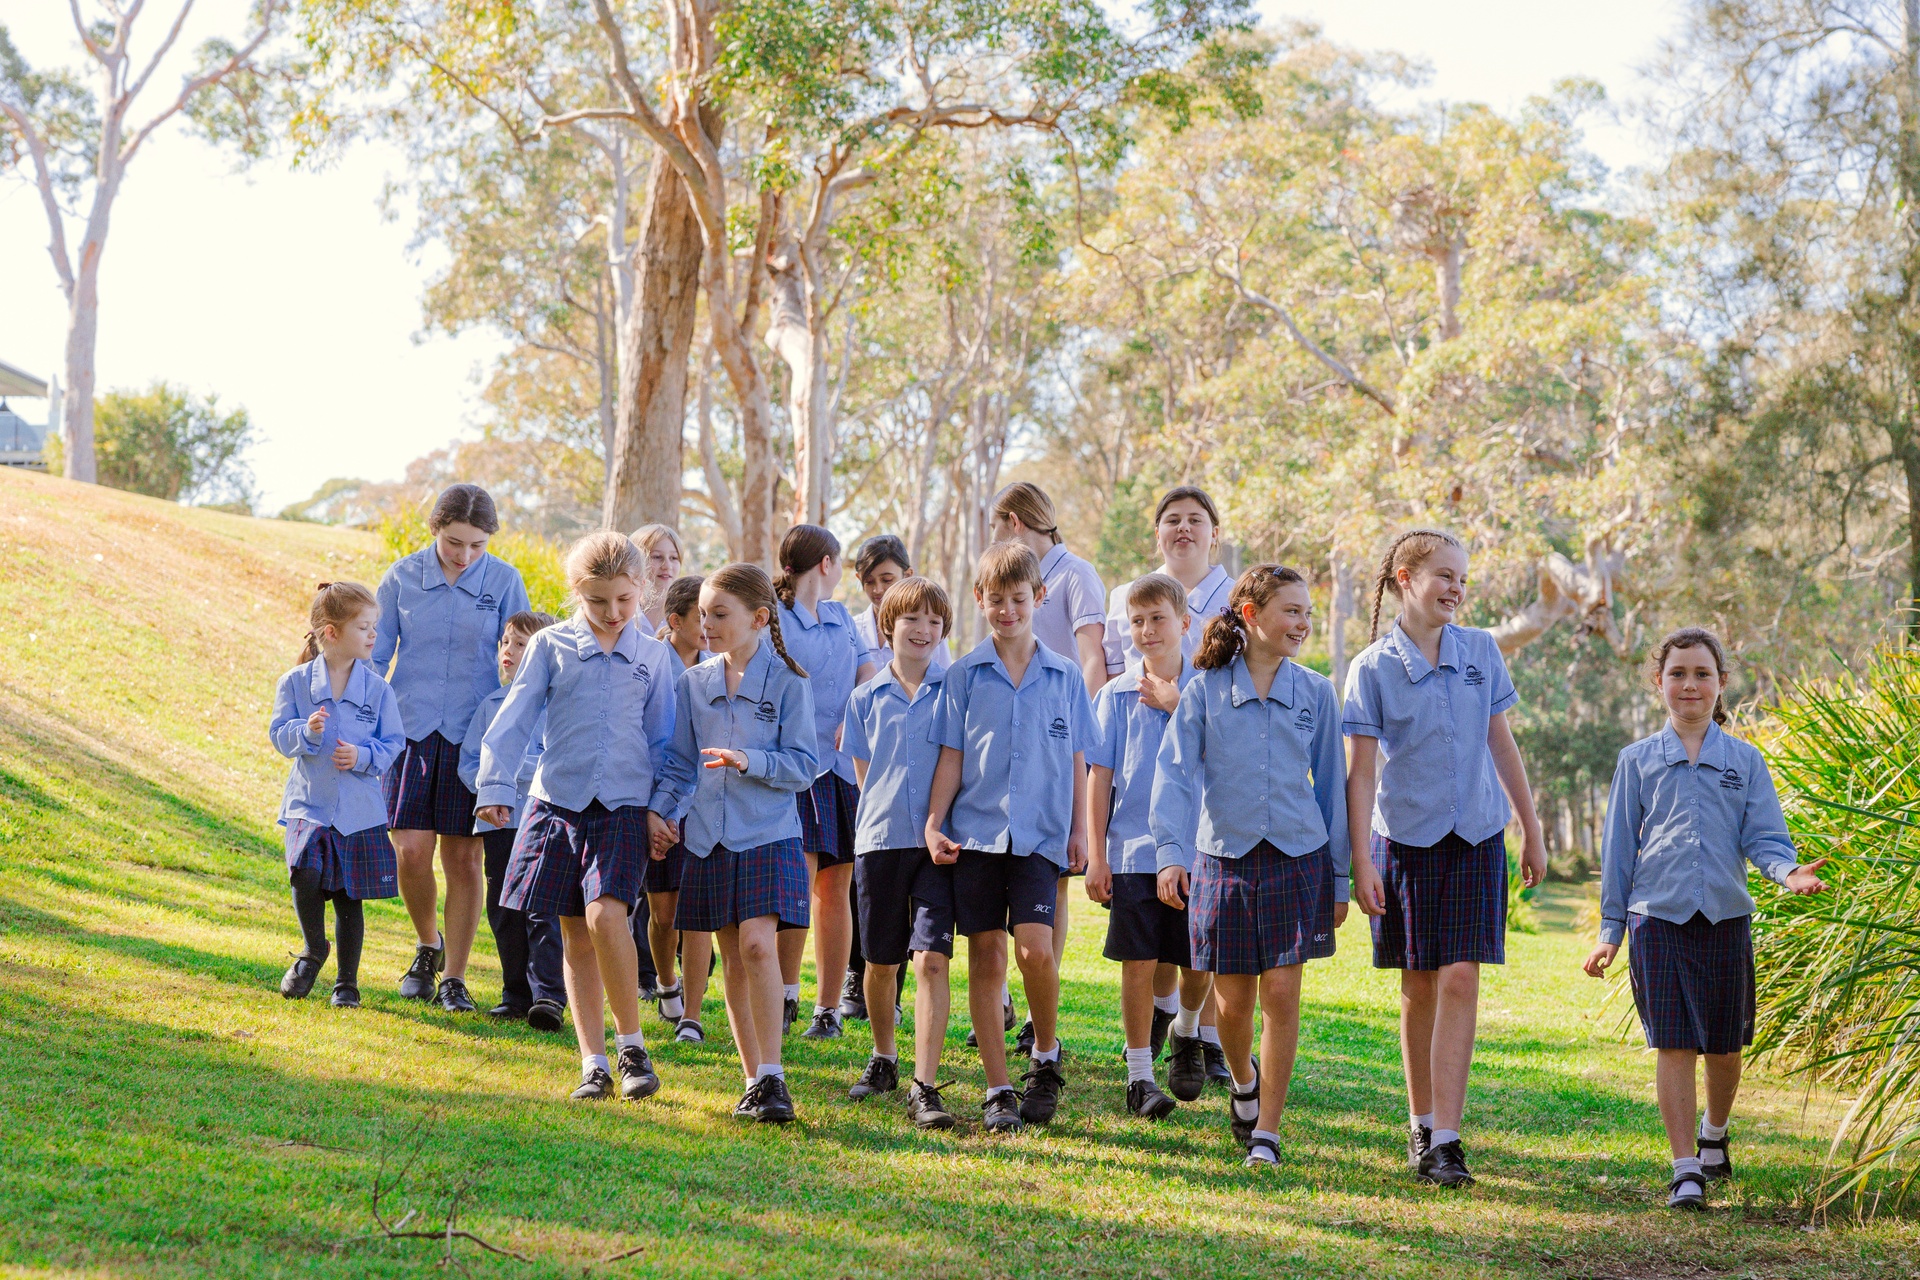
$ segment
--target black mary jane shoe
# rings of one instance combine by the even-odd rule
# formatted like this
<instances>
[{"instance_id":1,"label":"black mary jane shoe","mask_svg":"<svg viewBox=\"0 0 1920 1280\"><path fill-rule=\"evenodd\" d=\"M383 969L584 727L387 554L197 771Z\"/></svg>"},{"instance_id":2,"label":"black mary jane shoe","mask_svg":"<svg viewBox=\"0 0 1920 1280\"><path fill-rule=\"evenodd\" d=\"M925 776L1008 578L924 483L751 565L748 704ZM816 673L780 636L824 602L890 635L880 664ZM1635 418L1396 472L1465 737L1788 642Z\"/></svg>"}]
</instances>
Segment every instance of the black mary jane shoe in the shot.
<instances>
[{"instance_id":1,"label":"black mary jane shoe","mask_svg":"<svg viewBox=\"0 0 1920 1280\"><path fill-rule=\"evenodd\" d=\"M330 952L330 948L317 957L305 954L297 955L284 975L280 985L280 992L284 998L291 1000L305 999L309 995Z\"/></svg>"},{"instance_id":2,"label":"black mary jane shoe","mask_svg":"<svg viewBox=\"0 0 1920 1280\"><path fill-rule=\"evenodd\" d=\"M1718 1140L1696 1137L1696 1155L1702 1157L1702 1175L1708 1182L1729 1179L1733 1176L1733 1167L1729 1158L1729 1133ZM1706 1162L1703 1154L1708 1151L1717 1151L1721 1157L1719 1161L1711 1163Z\"/></svg>"},{"instance_id":3,"label":"black mary jane shoe","mask_svg":"<svg viewBox=\"0 0 1920 1280\"><path fill-rule=\"evenodd\" d=\"M1676 1175L1669 1184L1668 1209L1698 1211L1706 1208L1706 1179L1703 1174L1689 1171Z\"/></svg>"},{"instance_id":4,"label":"black mary jane shoe","mask_svg":"<svg viewBox=\"0 0 1920 1280\"><path fill-rule=\"evenodd\" d=\"M329 1002L331 1007L345 1009L356 1009L361 1007L361 994L355 983L337 982L333 988Z\"/></svg>"}]
</instances>

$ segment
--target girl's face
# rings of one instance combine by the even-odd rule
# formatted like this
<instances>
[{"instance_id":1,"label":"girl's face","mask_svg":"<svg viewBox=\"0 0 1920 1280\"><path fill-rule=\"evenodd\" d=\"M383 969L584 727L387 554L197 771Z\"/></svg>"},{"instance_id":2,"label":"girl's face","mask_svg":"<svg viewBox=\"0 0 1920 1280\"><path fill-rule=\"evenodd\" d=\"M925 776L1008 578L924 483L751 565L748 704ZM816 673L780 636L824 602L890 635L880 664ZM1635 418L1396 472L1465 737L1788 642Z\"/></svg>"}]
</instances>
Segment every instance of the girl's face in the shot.
<instances>
[{"instance_id":1,"label":"girl's face","mask_svg":"<svg viewBox=\"0 0 1920 1280\"><path fill-rule=\"evenodd\" d=\"M1156 541L1163 559L1167 564L1190 563L1209 557L1217 538L1217 529L1204 507L1198 501L1183 498L1167 505L1156 525Z\"/></svg>"},{"instance_id":2,"label":"girl's face","mask_svg":"<svg viewBox=\"0 0 1920 1280\"><path fill-rule=\"evenodd\" d=\"M680 575L681 557L672 540L663 536L656 539L646 554L645 576L647 583L657 591L663 589Z\"/></svg>"},{"instance_id":3,"label":"girl's face","mask_svg":"<svg viewBox=\"0 0 1920 1280\"><path fill-rule=\"evenodd\" d=\"M897 655L920 661L929 660L935 647L945 638L945 625L938 614L928 611L914 611L902 614L894 620L890 646Z\"/></svg>"},{"instance_id":4,"label":"girl's face","mask_svg":"<svg viewBox=\"0 0 1920 1280\"><path fill-rule=\"evenodd\" d=\"M1399 570L1397 576L1403 604L1415 620L1435 626L1453 622L1458 608L1463 600L1467 579L1468 561L1465 551L1458 547L1444 544L1436 548L1417 568Z\"/></svg>"},{"instance_id":5,"label":"girl's face","mask_svg":"<svg viewBox=\"0 0 1920 1280\"><path fill-rule=\"evenodd\" d=\"M1698 724L1711 720L1714 708L1724 689L1725 679L1711 650L1699 647L1671 649L1663 663L1660 682L1661 692L1669 713L1677 723Z\"/></svg>"},{"instance_id":6,"label":"girl's face","mask_svg":"<svg viewBox=\"0 0 1920 1280\"><path fill-rule=\"evenodd\" d=\"M700 609L702 647L714 653L737 652L758 642L760 633L769 625L769 611L766 607L750 610L735 595L706 586L701 590Z\"/></svg>"},{"instance_id":7,"label":"girl's face","mask_svg":"<svg viewBox=\"0 0 1920 1280\"><path fill-rule=\"evenodd\" d=\"M370 607L362 610L346 623L341 625L329 624L321 637L323 649L327 656L348 659L370 659L375 645L379 613L377 607Z\"/></svg>"},{"instance_id":8,"label":"girl's face","mask_svg":"<svg viewBox=\"0 0 1920 1280\"><path fill-rule=\"evenodd\" d=\"M873 608L878 608L887 590L908 575L905 569L893 561L887 560L874 567L861 581L863 590Z\"/></svg>"},{"instance_id":9,"label":"girl's face","mask_svg":"<svg viewBox=\"0 0 1920 1280\"><path fill-rule=\"evenodd\" d=\"M454 522L444 527L435 534L435 547L437 556L444 567L455 572L456 576L484 554L491 535L472 525L462 522Z\"/></svg>"},{"instance_id":10,"label":"girl's face","mask_svg":"<svg viewBox=\"0 0 1920 1280\"><path fill-rule=\"evenodd\" d=\"M1292 582L1279 586L1263 607L1256 607L1250 602L1241 605L1242 615L1255 642L1285 658L1295 658L1311 633L1312 607L1308 586L1303 582Z\"/></svg>"},{"instance_id":11,"label":"girl's face","mask_svg":"<svg viewBox=\"0 0 1920 1280\"><path fill-rule=\"evenodd\" d=\"M574 584L574 590L593 629L602 635L620 632L637 615L642 590L640 581L623 574L610 578L589 578Z\"/></svg>"},{"instance_id":12,"label":"girl's face","mask_svg":"<svg viewBox=\"0 0 1920 1280\"><path fill-rule=\"evenodd\" d=\"M1010 589L996 588L976 592L976 601L997 638L1011 640L1031 633L1033 615L1044 596L1044 591L1023 580Z\"/></svg>"},{"instance_id":13,"label":"girl's face","mask_svg":"<svg viewBox=\"0 0 1920 1280\"><path fill-rule=\"evenodd\" d=\"M1128 615L1131 639L1136 650L1149 658L1178 657L1183 639L1190 626L1190 616L1184 611L1177 611L1164 599L1154 599L1139 605L1128 605Z\"/></svg>"},{"instance_id":14,"label":"girl's face","mask_svg":"<svg viewBox=\"0 0 1920 1280\"><path fill-rule=\"evenodd\" d=\"M699 606L697 604L682 614L667 614L664 620L670 635L675 641L693 648L701 648L701 623Z\"/></svg>"},{"instance_id":15,"label":"girl's face","mask_svg":"<svg viewBox=\"0 0 1920 1280\"><path fill-rule=\"evenodd\" d=\"M523 635L516 631L508 631L503 634L498 650L498 659L503 683L511 682L531 637Z\"/></svg>"}]
</instances>

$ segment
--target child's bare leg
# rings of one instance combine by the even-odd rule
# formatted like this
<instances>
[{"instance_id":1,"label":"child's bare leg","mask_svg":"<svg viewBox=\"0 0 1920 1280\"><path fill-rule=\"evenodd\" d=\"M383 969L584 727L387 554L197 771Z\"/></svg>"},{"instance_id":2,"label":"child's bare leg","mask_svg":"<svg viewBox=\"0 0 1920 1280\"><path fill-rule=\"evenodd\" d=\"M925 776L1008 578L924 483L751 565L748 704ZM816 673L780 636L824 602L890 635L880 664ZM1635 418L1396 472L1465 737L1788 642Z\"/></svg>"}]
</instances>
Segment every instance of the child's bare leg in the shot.
<instances>
[{"instance_id":1,"label":"child's bare leg","mask_svg":"<svg viewBox=\"0 0 1920 1280\"><path fill-rule=\"evenodd\" d=\"M676 955L679 939L673 923L677 909L678 891L650 893L648 897L649 914L647 925L649 950L657 976L657 984L661 987L669 988L675 985Z\"/></svg>"},{"instance_id":2,"label":"child's bare leg","mask_svg":"<svg viewBox=\"0 0 1920 1280\"><path fill-rule=\"evenodd\" d=\"M968 936L969 974L968 1003L983 1070L990 1089L1009 1085L1000 990L1006 974L1006 934L1001 928Z\"/></svg>"},{"instance_id":3,"label":"child's bare leg","mask_svg":"<svg viewBox=\"0 0 1920 1280\"><path fill-rule=\"evenodd\" d=\"M1410 1112L1413 1116L1433 1113L1432 1051L1438 976L1434 971L1402 970L1401 975L1401 1010L1400 1029L1403 1066Z\"/></svg>"},{"instance_id":4,"label":"child's bare leg","mask_svg":"<svg viewBox=\"0 0 1920 1280\"><path fill-rule=\"evenodd\" d=\"M563 946L564 978L575 1028L577 1041L582 1057L606 1055L604 992L591 935L585 916L560 916L559 920Z\"/></svg>"},{"instance_id":5,"label":"child's bare leg","mask_svg":"<svg viewBox=\"0 0 1920 1280\"><path fill-rule=\"evenodd\" d=\"M739 944L739 925L727 925L713 935L721 951L723 996L730 1026L746 1079L750 1081L756 1077L759 1063L759 1051L750 996L750 982Z\"/></svg>"},{"instance_id":6,"label":"child's bare leg","mask_svg":"<svg viewBox=\"0 0 1920 1280\"><path fill-rule=\"evenodd\" d=\"M741 922L738 927L738 943L760 1060L756 1067L781 1065L781 1025L784 995L776 934L779 917L768 915Z\"/></svg>"},{"instance_id":7,"label":"child's bare leg","mask_svg":"<svg viewBox=\"0 0 1920 1280\"><path fill-rule=\"evenodd\" d=\"M1261 1044L1261 1094L1258 1129L1270 1133L1275 1132L1286 1101L1297 1052L1303 964L1295 964L1265 971L1259 976L1260 1000L1263 1016Z\"/></svg>"},{"instance_id":8,"label":"child's bare leg","mask_svg":"<svg viewBox=\"0 0 1920 1280\"><path fill-rule=\"evenodd\" d=\"M1696 1075L1697 1052L1690 1049L1659 1049L1657 1053L1656 1076L1657 1099L1673 1158L1692 1157L1696 1151L1697 1096Z\"/></svg>"},{"instance_id":9,"label":"child's bare leg","mask_svg":"<svg viewBox=\"0 0 1920 1280\"><path fill-rule=\"evenodd\" d=\"M680 945L684 988L685 1016L698 1022L701 1018L701 1010L709 983L709 970L713 945L713 934L705 932L687 932L681 935Z\"/></svg>"},{"instance_id":10,"label":"child's bare leg","mask_svg":"<svg viewBox=\"0 0 1920 1280\"><path fill-rule=\"evenodd\" d=\"M1463 1117L1477 1025L1479 966L1476 962L1458 962L1444 966L1438 971L1431 1046L1431 1083L1435 1131L1459 1129Z\"/></svg>"},{"instance_id":11,"label":"child's bare leg","mask_svg":"<svg viewBox=\"0 0 1920 1280\"><path fill-rule=\"evenodd\" d=\"M1703 1054L1707 1096L1706 1121L1717 1128L1727 1125L1737 1094L1742 1072L1742 1054L1738 1050L1727 1054Z\"/></svg>"},{"instance_id":12,"label":"child's bare leg","mask_svg":"<svg viewBox=\"0 0 1920 1280\"><path fill-rule=\"evenodd\" d=\"M899 965L879 965L868 961L865 967L864 982L864 995L868 1005L875 1053L884 1056L897 1056L896 1031L891 1011L898 991Z\"/></svg>"},{"instance_id":13,"label":"child's bare leg","mask_svg":"<svg viewBox=\"0 0 1920 1280\"><path fill-rule=\"evenodd\" d=\"M938 1084L938 1071L950 1014L950 963L948 957L934 951L923 951L914 955L916 982L915 1060L914 1079L931 1086ZM995 1019L999 1016L998 983L988 993ZM1001 1054L1004 1062L1004 1039L996 1036L1001 1044Z\"/></svg>"},{"instance_id":14,"label":"child's bare leg","mask_svg":"<svg viewBox=\"0 0 1920 1280\"><path fill-rule=\"evenodd\" d=\"M1121 972L1121 1009L1126 1048L1131 1049L1149 1048L1156 990L1159 984L1158 968L1173 969L1171 965L1158 965L1153 961L1123 961Z\"/></svg>"},{"instance_id":15,"label":"child's bare leg","mask_svg":"<svg viewBox=\"0 0 1920 1280\"><path fill-rule=\"evenodd\" d=\"M1059 974L1053 936L1047 925L1021 924L1014 927L1016 952L1029 1012L1035 1031L1035 1052L1048 1052L1057 1047L1057 1020L1059 996Z\"/></svg>"},{"instance_id":16,"label":"child's bare leg","mask_svg":"<svg viewBox=\"0 0 1920 1280\"><path fill-rule=\"evenodd\" d=\"M605 992L605 997L613 1012L617 1031L623 1036L640 1033L637 952L632 935L627 904L609 896L603 896L587 904L585 922L591 938L591 948Z\"/></svg>"}]
</instances>

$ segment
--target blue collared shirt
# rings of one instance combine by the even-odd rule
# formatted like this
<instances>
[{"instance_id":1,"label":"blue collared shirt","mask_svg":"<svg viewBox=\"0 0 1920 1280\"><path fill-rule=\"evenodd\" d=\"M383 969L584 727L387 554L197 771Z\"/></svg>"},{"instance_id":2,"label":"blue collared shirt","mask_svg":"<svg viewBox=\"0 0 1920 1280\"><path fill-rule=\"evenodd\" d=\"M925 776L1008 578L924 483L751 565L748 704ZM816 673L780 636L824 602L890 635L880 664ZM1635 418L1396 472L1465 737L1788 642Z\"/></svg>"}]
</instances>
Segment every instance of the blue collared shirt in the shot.
<instances>
[{"instance_id":1,"label":"blue collared shirt","mask_svg":"<svg viewBox=\"0 0 1920 1280\"><path fill-rule=\"evenodd\" d=\"M1039 562L1045 595L1033 618L1033 634L1040 643L1064 658L1078 671L1081 662L1077 636L1079 629L1089 624L1105 624L1106 589L1094 567L1084 559L1068 551L1064 543L1053 545Z\"/></svg>"},{"instance_id":2,"label":"blue collared shirt","mask_svg":"<svg viewBox=\"0 0 1920 1280\"><path fill-rule=\"evenodd\" d=\"M1138 689L1142 666L1137 663L1102 687L1094 699L1093 712L1098 738L1086 755L1086 762L1113 770L1112 797L1107 829L1107 862L1115 874L1154 874L1158 869L1155 843L1149 820L1158 755L1170 715L1142 702ZM1184 691L1197 672L1185 658L1176 683Z\"/></svg>"},{"instance_id":3,"label":"blue collared shirt","mask_svg":"<svg viewBox=\"0 0 1920 1280\"><path fill-rule=\"evenodd\" d=\"M460 751L457 770L463 785L477 793L481 751L485 735L503 704L511 686L503 685L489 694L482 701L471 718ZM521 821L533 778L544 748L544 709L532 735L516 779L517 795L510 819L503 829L516 829ZM475 817L474 834L480 834L497 828Z\"/></svg>"},{"instance_id":4,"label":"blue collared shirt","mask_svg":"<svg viewBox=\"0 0 1920 1280\"><path fill-rule=\"evenodd\" d=\"M856 853L924 846L932 777L941 750L930 734L945 672L930 667L910 701L889 665L858 688L850 700L845 723L844 746L851 759L868 762L856 817Z\"/></svg>"},{"instance_id":5,"label":"blue collared shirt","mask_svg":"<svg viewBox=\"0 0 1920 1280\"><path fill-rule=\"evenodd\" d=\"M1016 690L990 635L952 665L944 678L931 732L937 743L963 752L961 785L943 829L966 849L1040 856L1065 867L1073 817L1074 755L1088 750L1097 737L1081 670L1070 660L1038 644Z\"/></svg>"},{"instance_id":6,"label":"blue collared shirt","mask_svg":"<svg viewBox=\"0 0 1920 1280\"><path fill-rule=\"evenodd\" d=\"M531 797L577 812L597 799L608 809L638 805L666 814L672 811L656 801L661 764L676 723L674 680L680 666L670 647L642 632L637 620L627 623L611 651L603 651L584 615L539 631L529 642L505 700L483 740L479 769L478 806L513 805L518 798L518 772L544 711L544 748L529 790Z\"/></svg>"},{"instance_id":7,"label":"blue collared shirt","mask_svg":"<svg viewBox=\"0 0 1920 1280\"><path fill-rule=\"evenodd\" d=\"M1437 667L1430 664L1398 624L1360 653L1349 669L1344 712L1345 734L1377 738L1382 758L1370 830L1402 844L1428 848L1454 832L1470 843L1481 842L1504 829L1512 814L1496 772L1488 739L1490 720L1515 705L1518 697L1498 647L1489 631L1448 625L1441 632Z\"/></svg>"},{"instance_id":8,"label":"blue collared shirt","mask_svg":"<svg viewBox=\"0 0 1920 1280\"><path fill-rule=\"evenodd\" d=\"M1234 579L1221 565L1214 565L1204 579L1187 593L1190 627L1181 640L1183 657L1190 658L1197 648L1208 621L1227 612ZM1108 599L1104 648L1109 675L1141 662L1141 656L1133 644L1126 602L1132 581L1115 586ZM1170 570L1163 564L1155 571L1172 577Z\"/></svg>"},{"instance_id":9,"label":"blue collared shirt","mask_svg":"<svg viewBox=\"0 0 1920 1280\"><path fill-rule=\"evenodd\" d=\"M870 609L853 616L855 629L870 655L870 659L876 668L883 668L892 661L893 649L878 636L877 609ZM934 647L929 659L930 670L944 671L952 664L952 656L947 645L944 641Z\"/></svg>"},{"instance_id":10,"label":"blue collared shirt","mask_svg":"<svg viewBox=\"0 0 1920 1280\"><path fill-rule=\"evenodd\" d=\"M848 701L856 685L859 666L874 661L846 608L837 601L822 600L816 613L801 605L779 607L782 638L790 655L808 674L815 719L815 738L820 774L833 772L849 783L856 781L850 757L836 745Z\"/></svg>"},{"instance_id":11,"label":"blue collared shirt","mask_svg":"<svg viewBox=\"0 0 1920 1280\"><path fill-rule=\"evenodd\" d=\"M437 731L451 742L462 742L473 710L499 684L497 651L506 618L531 606L520 574L513 566L487 552L466 568L453 585L447 583L433 544L394 562L383 578L376 593L380 611L372 666L392 682L411 741L421 741Z\"/></svg>"},{"instance_id":12,"label":"blue collared shirt","mask_svg":"<svg viewBox=\"0 0 1920 1280\"><path fill-rule=\"evenodd\" d=\"M807 681L795 675L769 646L761 643L742 674L737 693L726 695L726 657L720 654L689 669L680 676L678 700L681 712L668 756L663 784L670 813L683 814L682 841L695 856L706 858L717 844L738 852L802 834L794 796L816 780L819 758L815 748L815 716ZM730 767L708 769L702 748L730 748L744 752L748 763L744 773Z\"/></svg>"},{"instance_id":13,"label":"blue collared shirt","mask_svg":"<svg viewBox=\"0 0 1920 1280\"><path fill-rule=\"evenodd\" d=\"M1620 751L1610 793L1602 850L1600 942L1621 943L1630 912L1682 924L1698 912L1714 923L1754 911L1745 865L1750 861L1766 878L1782 885L1798 860L1767 765L1757 748L1710 725L1696 764L1689 764L1683 743L1671 724Z\"/></svg>"},{"instance_id":14,"label":"blue collared shirt","mask_svg":"<svg viewBox=\"0 0 1920 1280\"><path fill-rule=\"evenodd\" d=\"M363 660L354 663L341 698L334 700L324 656L287 671L277 684L269 728L270 740L279 752L293 760L278 819L283 826L295 820L330 826L345 835L385 825L387 816L381 777L404 747L406 741L399 704L394 690ZM357 761L351 770L337 769L332 758L335 747L342 742L355 746ZM305 721L321 706L328 710L326 725L318 737L309 733Z\"/></svg>"},{"instance_id":15,"label":"blue collared shirt","mask_svg":"<svg viewBox=\"0 0 1920 1280\"><path fill-rule=\"evenodd\" d=\"M1255 692L1243 654L1227 667L1204 670L1184 693L1161 744L1152 800L1151 825L1157 845L1157 867L1192 867L1194 849L1219 858L1243 857L1264 840L1293 858L1327 847L1333 864L1336 901L1348 901L1351 853L1346 811L1344 742L1340 731L1338 699L1330 680L1290 660L1282 661L1263 700Z\"/></svg>"}]
</instances>

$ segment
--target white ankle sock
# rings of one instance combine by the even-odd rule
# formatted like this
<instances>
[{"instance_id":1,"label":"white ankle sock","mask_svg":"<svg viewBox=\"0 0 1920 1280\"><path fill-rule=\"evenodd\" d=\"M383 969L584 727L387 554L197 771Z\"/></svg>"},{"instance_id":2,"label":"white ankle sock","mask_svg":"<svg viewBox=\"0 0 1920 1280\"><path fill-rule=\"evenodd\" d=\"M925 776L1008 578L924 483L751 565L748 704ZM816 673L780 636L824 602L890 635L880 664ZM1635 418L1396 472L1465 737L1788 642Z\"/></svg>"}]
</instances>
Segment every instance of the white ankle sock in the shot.
<instances>
[{"instance_id":1,"label":"white ankle sock","mask_svg":"<svg viewBox=\"0 0 1920 1280\"><path fill-rule=\"evenodd\" d=\"M1057 1040L1052 1048L1042 1051L1036 1047L1031 1056L1033 1062L1057 1062L1060 1057L1061 1047Z\"/></svg>"},{"instance_id":2,"label":"white ankle sock","mask_svg":"<svg viewBox=\"0 0 1920 1280\"><path fill-rule=\"evenodd\" d=\"M1673 1171L1676 1178L1682 1174L1690 1172L1698 1174L1702 1172L1702 1161L1696 1157L1675 1157L1673 1161Z\"/></svg>"},{"instance_id":3,"label":"white ankle sock","mask_svg":"<svg viewBox=\"0 0 1920 1280\"><path fill-rule=\"evenodd\" d=\"M1413 1124L1427 1129L1431 1132L1434 1122L1433 1112L1423 1114L1411 1114L1410 1118Z\"/></svg>"},{"instance_id":4,"label":"white ankle sock","mask_svg":"<svg viewBox=\"0 0 1920 1280\"><path fill-rule=\"evenodd\" d=\"M797 1001L799 993L800 987L798 983L792 984L785 984L783 988L784 994L784 999Z\"/></svg>"},{"instance_id":5,"label":"white ankle sock","mask_svg":"<svg viewBox=\"0 0 1920 1280\"><path fill-rule=\"evenodd\" d=\"M986 1096L987 1100L991 1100L998 1095L1004 1093L1013 1093L1014 1091L1011 1084L997 1086L989 1086Z\"/></svg>"},{"instance_id":6,"label":"white ankle sock","mask_svg":"<svg viewBox=\"0 0 1920 1280\"><path fill-rule=\"evenodd\" d=\"M1219 1048L1221 1044L1217 1026L1201 1025L1198 1030L1199 1038L1205 1043Z\"/></svg>"},{"instance_id":7,"label":"white ankle sock","mask_svg":"<svg viewBox=\"0 0 1920 1280\"><path fill-rule=\"evenodd\" d=\"M1712 1125L1703 1115L1700 1122L1699 1131L1699 1137L1717 1141L1725 1138L1730 1122L1717 1126Z\"/></svg>"},{"instance_id":8,"label":"white ankle sock","mask_svg":"<svg viewBox=\"0 0 1920 1280\"><path fill-rule=\"evenodd\" d=\"M1177 1012L1171 1029L1173 1034L1190 1039L1195 1037L1202 1031L1198 1020L1204 1008L1187 1009L1181 1006Z\"/></svg>"},{"instance_id":9,"label":"white ankle sock","mask_svg":"<svg viewBox=\"0 0 1920 1280\"><path fill-rule=\"evenodd\" d=\"M676 994L670 997L664 997L660 1000L659 1009L663 1018L676 1021L685 1015L684 999L682 994Z\"/></svg>"},{"instance_id":10,"label":"white ankle sock","mask_svg":"<svg viewBox=\"0 0 1920 1280\"><path fill-rule=\"evenodd\" d=\"M1277 1163L1277 1157L1271 1152L1262 1147L1256 1146L1249 1149L1249 1156L1254 1159L1266 1162ZM1255 1139L1264 1139L1278 1145L1278 1133L1271 1131L1254 1129L1251 1136Z\"/></svg>"},{"instance_id":11,"label":"white ankle sock","mask_svg":"<svg viewBox=\"0 0 1920 1280\"><path fill-rule=\"evenodd\" d=\"M771 1077L784 1078L784 1067L780 1064L763 1064L758 1067L756 1079Z\"/></svg>"},{"instance_id":12,"label":"white ankle sock","mask_svg":"<svg viewBox=\"0 0 1920 1280\"><path fill-rule=\"evenodd\" d=\"M643 1031L637 1031L629 1035L616 1033L616 1050L623 1050L628 1047L634 1047L645 1048L645 1040Z\"/></svg>"},{"instance_id":13,"label":"white ankle sock","mask_svg":"<svg viewBox=\"0 0 1920 1280\"><path fill-rule=\"evenodd\" d=\"M1177 992L1164 996L1155 996L1153 1002L1156 1010L1165 1014L1178 1014L1180 1006Z\"/></svg>"},{"instance_id":14,"label":"white ankle sock","mask_svg":"<svg viewBox=\"0 0 1920 1280\"><path fill-rule=\"evenodd\" d=\"M1431 1146L1436 1147L1449 1142L1458 1142L1461 1134L1456 1130L1434 1129L1431 1138Z\"/></svg>"},{"instance_id":15,"label":"white ankle sock","mask_svg":"<svg viewBox=\"0 0 1920 1280\"><path fill-rule=\"evenodd\" d=\"M897 1053L893 1054L885 1054L875 1051L871 1056L877 1060L883 1060L892 1063L897 1063L898 1059Z\"/></svg>"},{"instance_id":16,"label":"white ankle sock","mask_svg":"<svg viewBox=\"0 0 1920 1280\"><path fill-rule=\"evenodd\" d=\"M817 1016L822 1013L830 1012L827 1006L817 1003L814 1007L814 1015ZM837 1005L836 1009L831 1011L837 1013Z\"/></svg>"},{"instance_id":17,"label":"white ankle sock","mask_svg":"<svg viewBox=\"0 0 1920 1280\"><path fill-rule=\"evenodd\" d=\"M608 1057L603 1054L600 1055L582 1055L582 1072L583 1078L590 1074L595 1068L610 1072L610 1065Z\"/></svg>"},{"instance_id":18,"label":"white ankle sock","mask_svg":"<svg viewBox=\"0 0 1920 1280\"><path fill-rule=\"evenodd\" d=\"M1245 1083L1235 1080L1230 1091L1230 1107L1235 1118L1244 1121L1257 1120L1259 1108L1258 1090L1259 1072L1255 1063L1252 1080Z\"/></svg>"},{"instance_id":19,"label":"white ankle sock","mask_svg":"<svg viewBox=\"0 0 1920 1280\"><path fill-rule=\"evenodd\" d=\"M1151 1048L1126 1048L1125 1053L1128 1084L1138 1080L1152 1081L1154 1077Z\"/></svg>"},{"instance_id":20,"label":"white ankle sock","mask_svg":"<svg viewBox=\"0 0 1920 1280\"><path fill-rule=\"evenodd\" d=\"M1001 990L1001 1003L1003 1007L1011 1003L1010 987L1004 980ZM1011 1088L1011 1086L1006 1087Z\"/></svg>"}]
</instances>

